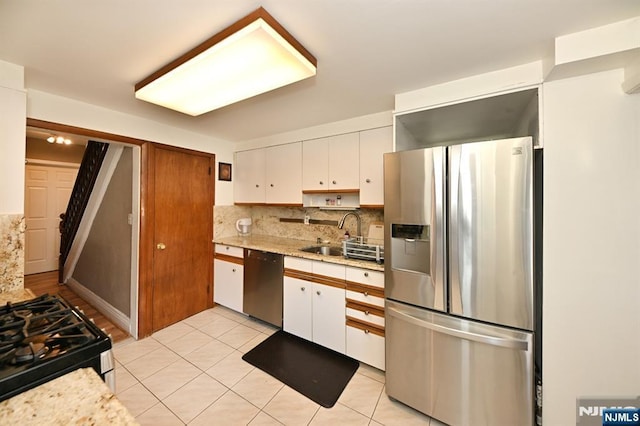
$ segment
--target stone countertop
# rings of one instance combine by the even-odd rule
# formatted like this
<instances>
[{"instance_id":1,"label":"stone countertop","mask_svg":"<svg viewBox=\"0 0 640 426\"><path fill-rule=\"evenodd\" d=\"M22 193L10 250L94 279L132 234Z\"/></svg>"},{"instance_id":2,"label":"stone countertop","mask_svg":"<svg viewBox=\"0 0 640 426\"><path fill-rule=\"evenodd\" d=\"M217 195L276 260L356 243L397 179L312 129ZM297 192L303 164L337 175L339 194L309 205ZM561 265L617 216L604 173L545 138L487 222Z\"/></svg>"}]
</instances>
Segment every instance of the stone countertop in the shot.
<instances>
[{"instance_id":1,"label":"stone countertop","mask_svg":"<svg viewBox=\"0 0 640 426\"><path fill-rule=\"evenodd\" d=\"M0 292L0 305L4 305L8 303L8 302L15 303L23 301L32 299L36 297L34 293L29 289L18 289L20 290L15 290L3 292Z\"/></svg>"},{"instance_id":2,"label":"stone countertop","mask_svg":"<svg viewBox=\"0 0 640 426\"><path fill-rule=\"evenodd\" d=\"M92 368L85 368L76 370L13 397L0 403L0 424L21 425L139 425L136 420L113 394Z\"/></svg>"},{"instance_id":3,"label":"stone countertop","mask_svg":"<svg viewBox=\"0 0 640 426\"><path fill-rule=\"evenodd\" d=\"M373 261L353 259L346 259L342 256L327 256L299 251L302 247L317 245L316 241L310 241L254 234L248 237L231 236L215 238L214 243L257 250L259 250L291 256L326 262L339 264L377 271L384 271L384 265L380 265Z\"/></svg>"}]
</instances>

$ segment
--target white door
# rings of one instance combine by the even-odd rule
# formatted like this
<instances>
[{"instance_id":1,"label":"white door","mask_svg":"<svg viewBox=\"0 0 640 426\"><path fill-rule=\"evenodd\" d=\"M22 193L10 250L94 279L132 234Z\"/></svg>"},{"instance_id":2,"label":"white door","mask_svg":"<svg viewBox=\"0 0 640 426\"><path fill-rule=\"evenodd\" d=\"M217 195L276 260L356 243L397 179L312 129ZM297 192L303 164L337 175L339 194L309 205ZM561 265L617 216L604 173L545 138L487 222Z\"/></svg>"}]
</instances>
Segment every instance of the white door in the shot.
<instances>
[{"instance_id":1,"label":"white door","mask_svg":"<svg viewBox=\"0 0 640 426\"><path fill-rule=\"evenodd\" d=\"M329 189L336 190L350 189L353 190L359 188L359 132L355 132L330 137L328 154L329 158Z\"/></svg>"},{"instance_id":2,"label":"white door","mask_svg":"<svg viewBox=\"0 0 640 426\"><path fill-rule=\"evenodd\" d=\"M393 139L392 126L360 132L360 182L359 186L360 190L360 206L382 207L384 205L383 158L383 154L393 150Z\"/></svg>"},{"instance_id":3,"label":"white door","mask_svg":"<svg viewBox=\"0 0 640 426\"><path fill-rule=\"evenodd\" d=\"M346 296L345 289L325 285L317 283L313 283L313 302L312 313L313 341L340 353L345 353L346 346L345 325L346 320L345 313Z\"/></svg>"},{"instance_id":4,"label":"white door","mask_svg":"<svg viewBox=\"0 0 640 426\"><path fill-rule=\"evenodd\" d=\"M329 189L328 181L329 159L328 155L329 143L329 138L322 138L313 140L303 141L302 150L302 190L325 191Z\"/></svg>"},{"instance_id":5,"label":"white door","mask_svg":"<svg viewBox=\"0 0 640 426\"><path fill-rule=\"evenodd\" d=\"M236 173L234 191L234 199L236 203L265 203L265 148L237 152L235 155Z\"/></svg>"},{"instance_id":6,"label":"white door","mask_svg":"<svg viewBox=\"0 0 640 426\"><path fill-rule=\"evenodd\" d=\"M302 205L302 142L293 143L265 148L266 156L266 178L265 182L266 192L266 202L269 204L285 204Z\"/></svg>"},{"instance_id":7,"label":"white door","mask_svg":"<svg viewBox=\"0 0 640 426\"><path fill-rule=\"evenodd\" d=\"M283 282L283 329L288 332L297 336L308 340L312 340L312 296L311 298L313 283L301 279L285 276Z\"/></svg>"},{"instance_id":8,"label":"white door","mask_svg":"<svg viewBox=\"0 0 640 426\"><path fill-rule=\"evenodd\" d=\"M79 168L49 166L27 165L25 180L25 219L26 223L25 240L25 274L34 274L58 269L58 262L60 246L60 234L59 230L60 214L65 212L76 177Z\"/></svg>"},{"instance_id":9,"label":"white door","mask_svg":"<svg viewBox=\"0 0 640 426\"><path fill-rule=\"evenodd\" d=\"M239 312L243 312L243 282L244 266L238 264L215 259L214 262L214 301L219 304Z\"/></svg>"}]
</instances>

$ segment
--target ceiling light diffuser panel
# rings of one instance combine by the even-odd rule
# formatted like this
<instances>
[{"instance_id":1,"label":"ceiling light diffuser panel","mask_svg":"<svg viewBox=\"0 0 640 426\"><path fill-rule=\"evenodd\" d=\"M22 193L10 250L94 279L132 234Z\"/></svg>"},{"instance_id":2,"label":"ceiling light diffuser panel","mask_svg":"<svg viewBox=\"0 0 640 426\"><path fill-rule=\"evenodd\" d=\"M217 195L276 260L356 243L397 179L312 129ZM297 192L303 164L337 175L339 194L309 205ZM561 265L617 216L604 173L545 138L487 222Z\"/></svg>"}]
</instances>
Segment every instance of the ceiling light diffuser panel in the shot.
<instances>
[{"instance_id":1,"label":"ceiling light diffuser panel","mask_svg":"<svg viewBox=\"0 0 640 426\"><path fill-rule=\"evenodd\" d=\"M273 18L263 8L259 9L222 31L192 50L135 85L135 97L139 99L190 115L196 116L316 75L317 60Z\"/></svg>"}]
</instances>

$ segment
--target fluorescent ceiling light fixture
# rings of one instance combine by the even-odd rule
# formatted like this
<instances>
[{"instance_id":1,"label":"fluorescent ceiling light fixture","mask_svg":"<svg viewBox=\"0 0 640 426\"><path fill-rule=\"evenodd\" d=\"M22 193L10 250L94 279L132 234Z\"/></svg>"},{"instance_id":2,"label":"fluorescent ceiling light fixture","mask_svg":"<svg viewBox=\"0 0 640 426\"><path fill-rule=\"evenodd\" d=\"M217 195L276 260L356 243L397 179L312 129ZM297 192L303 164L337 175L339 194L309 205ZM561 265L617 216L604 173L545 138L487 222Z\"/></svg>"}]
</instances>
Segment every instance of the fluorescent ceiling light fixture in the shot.
<instances>
[{"instance_id":1,"label":"fluorescent ceiling light fixture","mask_svg":"<svg viewBox=\"0 0 640 426\"><path fill-rule=\"evenodd\" d=\"M159 70L135 85L135 97L139 99L190 115L196 116L275 89L316 75L317 60L271 16L262 7L255 11Z\"/></svg>"}]
</instances>

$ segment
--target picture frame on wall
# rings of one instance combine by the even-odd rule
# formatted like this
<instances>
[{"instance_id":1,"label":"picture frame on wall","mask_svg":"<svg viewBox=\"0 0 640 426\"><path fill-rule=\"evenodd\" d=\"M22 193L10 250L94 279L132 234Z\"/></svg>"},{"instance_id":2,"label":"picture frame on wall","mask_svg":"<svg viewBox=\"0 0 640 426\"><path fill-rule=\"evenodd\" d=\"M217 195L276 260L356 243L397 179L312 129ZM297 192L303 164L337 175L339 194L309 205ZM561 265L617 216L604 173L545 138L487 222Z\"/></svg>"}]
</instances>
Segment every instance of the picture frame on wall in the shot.
<instances>
[{"instance_id":1,"label":"picture frame on wall","mask_svg":"<svg viewBox=\"0 0 640 426\"><path fill-rule=\"evenodd\" d=\"M232 164L219 162L218 171L218 180L223 181L232 181Z\"/></svg>"}]
</instances>

